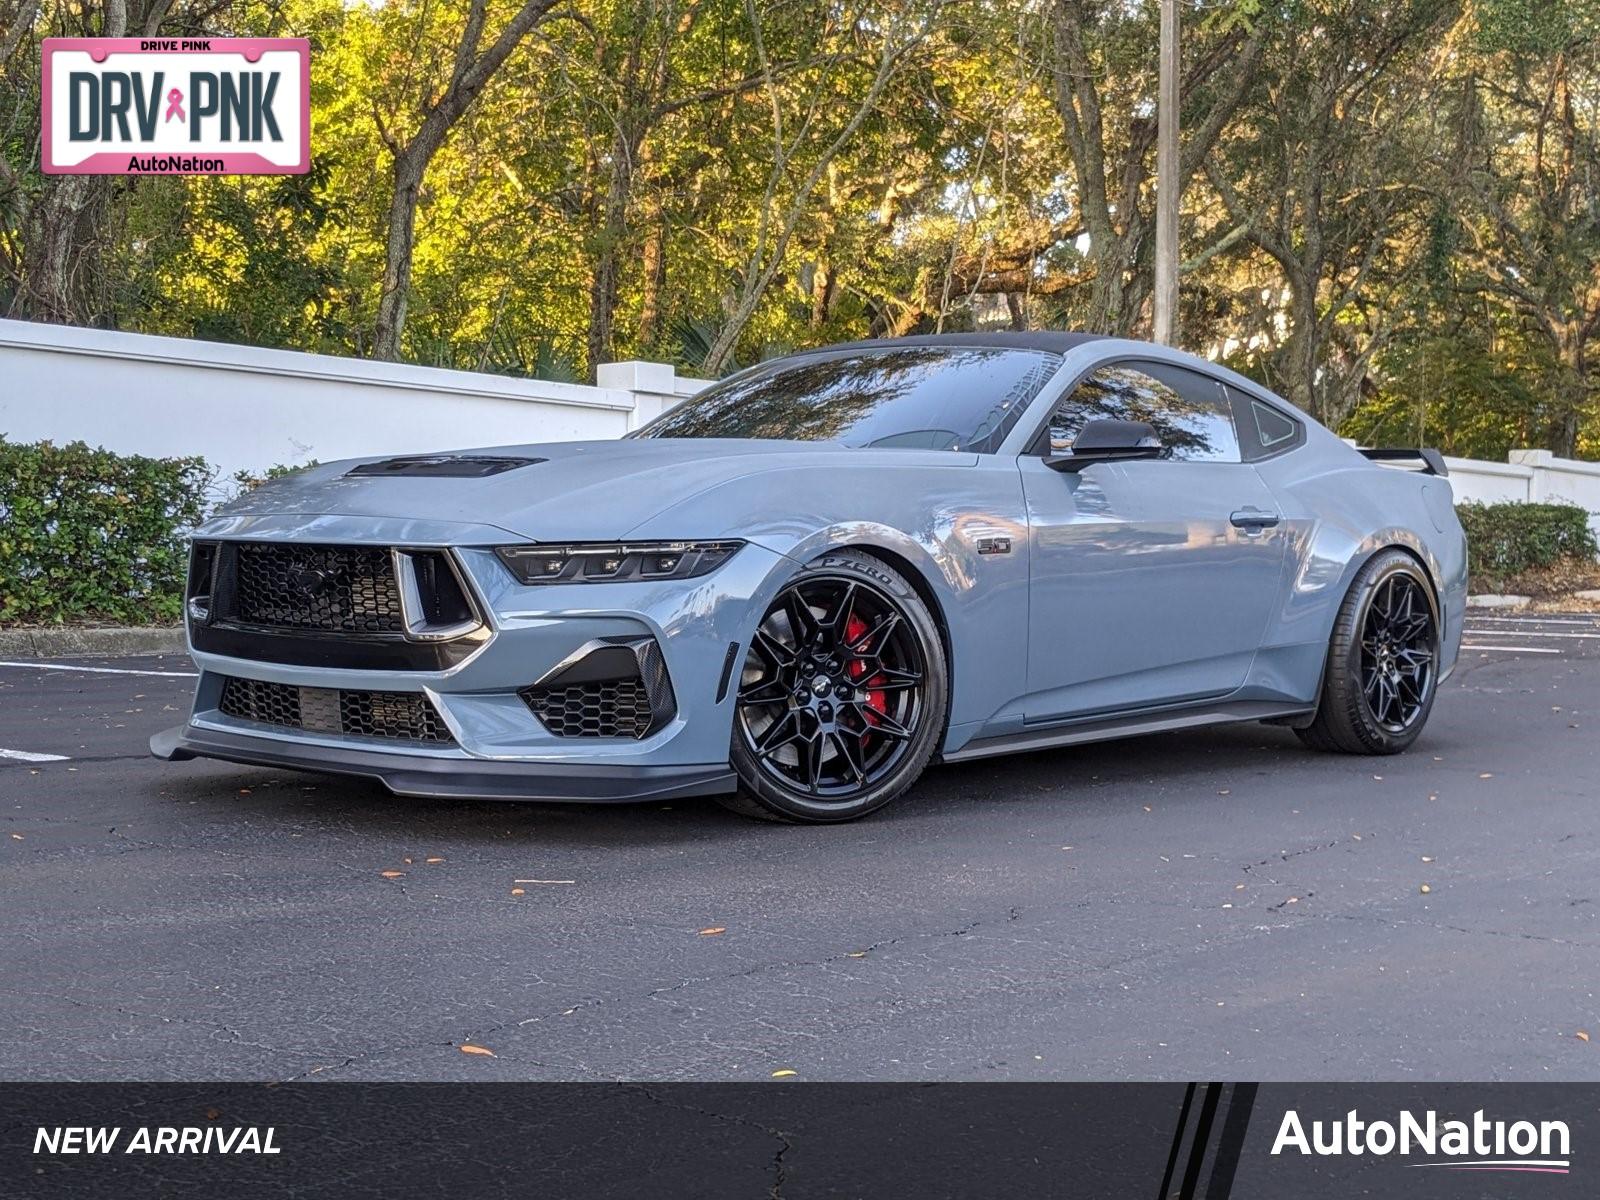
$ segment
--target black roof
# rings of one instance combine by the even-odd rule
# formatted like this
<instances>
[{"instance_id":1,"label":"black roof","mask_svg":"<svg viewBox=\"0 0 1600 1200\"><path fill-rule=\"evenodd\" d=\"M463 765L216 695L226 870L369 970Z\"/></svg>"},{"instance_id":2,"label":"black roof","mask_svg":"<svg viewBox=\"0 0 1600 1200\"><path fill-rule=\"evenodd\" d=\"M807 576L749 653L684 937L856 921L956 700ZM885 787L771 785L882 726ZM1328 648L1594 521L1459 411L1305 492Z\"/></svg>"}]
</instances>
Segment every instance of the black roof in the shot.
<instances>
[{"instance_id":1,"label":"black roof","mask_svg":"<svg viewBox=\"0 0 1600 1200\"><path fill-rule=\"evenodd\" d=\"M1004 348L1041 351L1062 354L1084 343L1103 339L1105 335L1060 331L1040 331L1028 332L994 331L995 332L916 335L894 338L866 340L818 347L796 352L797 354L828 353L844 350L869 350L911 346Z\"/></svg>"}]
</instances>

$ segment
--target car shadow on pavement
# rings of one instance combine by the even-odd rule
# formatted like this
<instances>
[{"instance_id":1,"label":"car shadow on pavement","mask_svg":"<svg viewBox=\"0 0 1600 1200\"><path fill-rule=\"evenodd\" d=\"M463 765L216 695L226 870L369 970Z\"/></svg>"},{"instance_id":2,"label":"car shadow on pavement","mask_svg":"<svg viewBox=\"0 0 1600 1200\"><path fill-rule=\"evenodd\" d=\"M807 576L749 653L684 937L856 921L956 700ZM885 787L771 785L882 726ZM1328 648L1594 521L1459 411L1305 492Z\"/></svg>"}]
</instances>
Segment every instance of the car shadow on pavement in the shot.
<instances>
[{"instance_id":1,"label":"car shadow on pavement","mask_svg":"<svg viewBox=\"0 0 1600 1200\"><path fill-rule=\"evenodd\" d=\"M843 830L921 823L982 812L985 816L1071 804L1113 802L1120 791L1156 785L1180 797L1186 791L1215 795L1217 780L1242 781L1321 763L1330 771L1371 772L1370 760L1315 755L1303 748L1287 728L1242 726L1186 733L1154 735L930 768L909 794L858 824L826 827L785 826L750 820L725 811L710 798L619 804L566 804L421 798L391 795L377 782L215 763L189 764L164 773L161 795L175 805L200 806L214 818L286 823L309 835L323 830L396 832L482 843L528 840L598 846L694 843L755 833L770 837L851 836Z\"/></svg>"}]
</instances>

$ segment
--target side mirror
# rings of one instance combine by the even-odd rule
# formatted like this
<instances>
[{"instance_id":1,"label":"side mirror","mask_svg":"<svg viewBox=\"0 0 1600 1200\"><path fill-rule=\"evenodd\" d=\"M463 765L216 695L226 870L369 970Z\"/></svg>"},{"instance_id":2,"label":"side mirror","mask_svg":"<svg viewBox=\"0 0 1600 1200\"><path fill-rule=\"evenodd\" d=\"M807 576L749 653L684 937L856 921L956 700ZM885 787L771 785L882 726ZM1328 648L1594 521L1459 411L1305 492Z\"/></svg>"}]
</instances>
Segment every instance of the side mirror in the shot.
<instances>
[{"instance_id":1,"label":"side mirror","mask_svg":"<svg viewBox=\"0 0 1600 1200\"><path fill-rule=\"evenodd\" d=\"M1164 448L1153 426L1146 422L1112 419L1096 419L1086 423L1073 441L1070 454L1046 456L1045 464L1053 469L1066 472L1078 472L1096 463L1160 458L1164 454Z\"/></svg>"}]
</instances>

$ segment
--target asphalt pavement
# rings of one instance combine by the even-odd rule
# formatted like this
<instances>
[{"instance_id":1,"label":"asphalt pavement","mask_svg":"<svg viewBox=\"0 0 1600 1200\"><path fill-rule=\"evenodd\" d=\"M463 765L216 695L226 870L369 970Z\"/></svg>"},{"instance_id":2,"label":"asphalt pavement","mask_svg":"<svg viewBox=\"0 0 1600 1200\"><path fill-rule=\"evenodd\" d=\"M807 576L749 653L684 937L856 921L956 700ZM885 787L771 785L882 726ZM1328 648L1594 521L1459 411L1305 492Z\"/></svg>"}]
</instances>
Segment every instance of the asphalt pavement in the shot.
<instances>
[{"instance_id":1,"label":"asphalt pavement","mask_svg":"<svg viewBox=\"0 0 1600 1200\"><path fill-rule=\"evenodd\" d=\"M0 1078L12 1080L575 1079L972 1079L1600 1079L1600 617L1473 617L1461 666L1441 691L1428 731L1407 755L1375 760L1309 753L1284 729L1248 726L1151 737L931 770L911 795L866 822L825 829L744 821L705 800L609 808L400 800L367 783L202 762L163 764L145 756L148 735L183 718L194 679L182 657L0 664Z\"/></svg>"}]
</instances>

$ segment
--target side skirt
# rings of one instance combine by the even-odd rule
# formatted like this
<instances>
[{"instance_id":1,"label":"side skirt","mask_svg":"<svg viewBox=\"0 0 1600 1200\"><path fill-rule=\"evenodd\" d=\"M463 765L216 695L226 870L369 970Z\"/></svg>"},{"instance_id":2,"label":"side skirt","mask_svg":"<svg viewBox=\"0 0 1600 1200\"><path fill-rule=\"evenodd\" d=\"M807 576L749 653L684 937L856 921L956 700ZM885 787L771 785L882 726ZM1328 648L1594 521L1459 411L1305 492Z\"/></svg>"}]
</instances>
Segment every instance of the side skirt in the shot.
<instances>
[{"instance_id":1,"label":"side skirt","mask_svg":"<svg viewBox=\"0 0 1600 1200\"><path fill-rule=\"evenodd\" d=\"M974 740L956 751L943 754L941 761L951 763L1005 754L1018 753L1219 724L1259 721L1314 714L1316 706L1259 701L1211 702L1181 711L1167 710L1139 715L1123 715L1110 719L1053 725L995 737Z\"/></svg>"}]
</instances>

